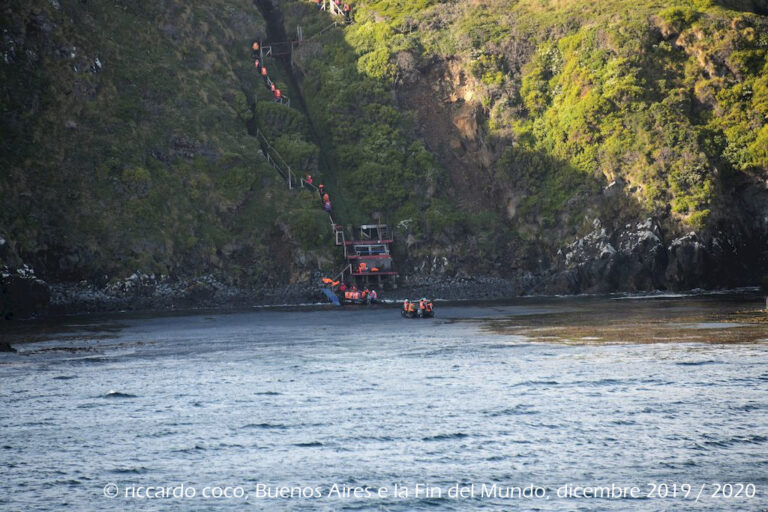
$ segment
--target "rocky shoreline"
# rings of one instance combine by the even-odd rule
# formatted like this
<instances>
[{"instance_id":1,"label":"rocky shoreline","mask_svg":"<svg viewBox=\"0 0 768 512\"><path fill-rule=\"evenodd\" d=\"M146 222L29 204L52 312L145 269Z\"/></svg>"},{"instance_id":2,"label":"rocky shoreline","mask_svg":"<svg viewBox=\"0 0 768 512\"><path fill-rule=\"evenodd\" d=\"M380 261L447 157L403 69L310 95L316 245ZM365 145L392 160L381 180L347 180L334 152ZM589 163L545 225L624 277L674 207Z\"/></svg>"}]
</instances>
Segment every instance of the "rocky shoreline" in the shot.
<instances>
[{"instance_id":1,"label":"rocky shoreline","mask_svg":"<svg viewBox=\"0 0 768 512\"><path fill-rule=\"evenodd\" d=\"M568 295L625 292L678 291L696 289L726 289L765 284L765 277L758 272L750 272L750 262L739 257L744 247L733 240L713 236L701 237L693 232L667 240L656 222L650 219L609 234L597 219L593 231L558 251L550 268L538 274L523 272L510 278L490 276L473 276L461 271L451 274L439 271L428 273L411 272L401 276L398 289L380 291L381 298L394 300L424 296L449 300L469 299L476 300L500 299L528 295ZM183 278L137 272L124 279L114 279L101 286L91 282L47 283L38 277L29 265L24 264L16 268L0 267L0 284L2 288L2 318L7 319L73 313L150 310L158 311L198 308L218 308L323 303L327 300L320 290L320 272L304 282L277 286L265 285L246 288L225 284L224 280L211 275ZM758 255L756 268L765 268L761 264L762 255Z\"/></svg>"},{"instance_id":2,"label":"rocky shoreline","mask_svg":"<svg viewBox=\"0 0 768 512\"><path fill-rule=\"evenodd\" d=\"M128 311L167 311L202 308L211 309L247 307L263 305L275 306L324 303L328 301L321 291L320 278L310 282L292 284L276 287L265 287L245 289L225 284L210 275L189 279L176 279L137 272L128 277L102 286L86 281L70 283L48 283L35 277L28 269L25 275L4 273L3 284L13 283L13 286L4 286L4 315L7 320L65 314ZM519 279L505 279L487 276L433 276L405 276L397 289L380 290L380 298L390 300L399 300L406 297L426 296L448 300L472 299L481 300L501 299L525 295L533 276Z\"/></svg>"}]
</instances>

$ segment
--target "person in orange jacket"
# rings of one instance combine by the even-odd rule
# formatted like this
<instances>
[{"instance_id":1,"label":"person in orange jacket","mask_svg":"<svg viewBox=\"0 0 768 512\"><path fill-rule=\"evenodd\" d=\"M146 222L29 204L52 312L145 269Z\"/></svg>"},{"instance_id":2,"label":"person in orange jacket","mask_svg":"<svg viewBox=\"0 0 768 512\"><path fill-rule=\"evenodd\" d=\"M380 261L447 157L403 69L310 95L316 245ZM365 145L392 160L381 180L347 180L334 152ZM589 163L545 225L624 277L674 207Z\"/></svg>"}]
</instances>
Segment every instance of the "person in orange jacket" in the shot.
<instances>
[{"instance_id":1,"label":"person in orange jacket","mask_svg":"<svg viewBox=\"0 0 768 512\"><path fill-rule=\"evenodd\" d=\"M350 22L351 8L350 4L348 3L344 3L343 11L345 18L346 22L348 23Z\"/></svg>"},{"instance_id":2,"label":"person in orange jacket","mask_svg":"<svg viewBox=\"0 0 768 512\"><path fill-rule=\"evenodd\" d=\"M328 202L329 200L329 195L328 193L324 193L322 197L322 198L324 202Z\"/></svg>"}]
</instances>

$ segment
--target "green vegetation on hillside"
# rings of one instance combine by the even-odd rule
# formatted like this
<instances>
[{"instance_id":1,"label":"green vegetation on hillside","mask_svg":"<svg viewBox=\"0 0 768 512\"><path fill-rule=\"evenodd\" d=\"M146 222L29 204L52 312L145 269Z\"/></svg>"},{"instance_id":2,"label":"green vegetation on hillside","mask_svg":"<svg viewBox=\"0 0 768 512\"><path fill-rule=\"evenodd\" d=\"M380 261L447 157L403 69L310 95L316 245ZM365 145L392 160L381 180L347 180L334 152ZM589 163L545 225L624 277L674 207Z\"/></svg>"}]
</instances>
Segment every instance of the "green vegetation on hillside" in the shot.
<instances>
[{"instance_id":1,"label":"green vegetation on hillside","mask_svg":"<svg viewBox=\"0 0 768 512\"><path fill-rule=\"evenodd\" d=\"M419 205L429 205L429 189L441 182L442 172L434 157L408 130L408 116L399 111L393 101L389 89L395 66L389 62L389 53L376 50L362 55L351 50L350 43L340 30L327 31L316 43L308 43L309 54L297 59L305 78L303 92L312 118L316 125L331 168L323 179L337 188L331 194L341 218L349 222L368 221L375 212L385 214L390 222L411 217ZM333 19L308 4L294 5L291 21L301 20L306 35L318 32L329 25ZM369 34L373 38L387 38L387 34ZM365 38L358 38L361 44L365 44Z\"/></svg>"},{"instance_id":2,"label":"green vegetation on hillside","mask_svg":"<svg viewBox=\"0 0 768 512\"><path fill-rule=\"evenodd\" d=\"M494 173L500 183L514 183L524 197L518 223L534 221L544 228L564 218L571 221L592 202L599 201L597 185L622 179L640 209L660 215L669 210L676 224L705 227L721 199L722 180L730 173L760 174L768 171L768 134L766 88L768 73L768 19L749 11L761 7L751 2L678 1L672 2L615 0L593 3L572 0L532 1L497 0L481 3L378 0L357 3L354 24L345 28L346 49L339 40L324 39L322 53L311 60L306 79L308 92L341 149L348 140L356 143L342 153L341 167L354 166L355 185L370 178L380 185L383 169L373 165L371 155L358 142L368 137L395 140L386 130L367 130L361 138L360 124L349 120L365 119L364 126L393 119L378 104L387 103L385 88L416 66L428 66L430 61L460 59L466 73L474 79L485 122L482 135L494 142L499 156L494 162ZM375 161L399 184L408 166L388 155ZM376 95L361 94L360 88L377 90ZM414 58L402 59L404 51Z\"/></svg>"},{"instance_id":3,"label":"green vegetation on hillside","mask_svg":"<svg viewBox=\"0 0 768 512\"><path fill-rule=\"evenodd\" d=\"M0 182L4 207L0 211L2 234L27 261L35 262L41 272L54 278L121 277L136 271L196 275L208 272L225 273L233 282L258 281L275 272L289 276L297 270L285 250L328 248L308 226L328 228L311 197L289 193L263 157L256 139L248 135L246 125L256 113L291 163L301 167L313 159L317 149L305 140L307 129L301 115L286 107L268 103L250 107L263 86L252 70L249 44L263 30L265 25L254 5L247 1L182 2L167 0L145 4L118 2L12 2L12 8L3 8L3 26L10 29L5 45L6 62L0 65L3 137L0 146L3 171Z\"/></svg>"},{"instance_id":4,"label":"green vegetation on hillside","mask_svg":"<svg viewBox=\"0 0 768 512\"><path fill-rule=\"evenodd\" d=\"M268 59L270 75L293 101L291 107L275 104L254 72L249 47L254 37L266 37L265 24L253 3L243 0L198 2L160 1L148 3L13 0L0 14L8 31L2 40L0 142L0 233L23 259L54 279L115 278L137 271L177 274L219 273L238 283L302 278L319 266L334 268L338 254L329 239L327 221L312 193L289 191L264 159L253 131L259 128L297 173L309 172L328 185L339 220L346 223L366 221L379 214L410 244L406 255L415 262L450 254L455 269L494 273L544 269L556 248L591 229L596 216L620 225L656 215L671 233L692 229L721 229L726 222L742 222L735 197L741 185L764 181L768 168L768 12L761 0L604 0L492 0L487 2L371 0L355 2L353 24L330 27L331 17L306 0L279 1L287 29L301 24L306 39L293 56L300 90L292 90L288 67Z\"/></svg>"}]
</instances>

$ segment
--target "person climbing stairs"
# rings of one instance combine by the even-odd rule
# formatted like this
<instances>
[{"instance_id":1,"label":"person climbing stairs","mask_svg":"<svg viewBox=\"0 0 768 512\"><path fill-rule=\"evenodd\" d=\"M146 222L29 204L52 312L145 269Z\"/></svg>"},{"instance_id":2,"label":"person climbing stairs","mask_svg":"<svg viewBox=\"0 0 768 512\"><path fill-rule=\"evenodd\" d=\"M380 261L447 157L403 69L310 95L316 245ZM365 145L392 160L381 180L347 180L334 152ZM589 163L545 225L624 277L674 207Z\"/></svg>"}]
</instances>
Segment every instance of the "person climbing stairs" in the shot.
<instances>
[{"instance_id":1,"label":"person climbing stairs","mask_svg":"<svg viewBox=\"0 0 768 512\"><path fill-rule=\"evenodd\" d=\"M382 277L396 277L397 273L392 270L392 260L389 247L392 240L388 239L389 227L380 224L360 226L361 241L347 241L343 226L335 221L329 192L322 183L315 187L311 174L305 174L305 178L297 178L297 175L274 147L270 143L267 136L257 127L255 133L267 161L286 181L289 189L304 188L317 192L323 209L328 215L335 245L342 247L345 265L336 279L330 282L344 286L345 277L355 280L359 279L367 287L372 276L377 280L379 287L383 286ZM255 70L263 79L266 87L274 96L276 102L290 106L289 102L284 101L285 97L277 86L271 79L267 68L264 64L264 45L255 40L251 46ZM345 13L350 13L349 4L344 4ZM366 257L369 261L359 261ZM332 294L326 293L330 300ZM258 58L253 57L258 51ZM324 288L324 293L331 291Z\"/></svg>"}]
</instances>

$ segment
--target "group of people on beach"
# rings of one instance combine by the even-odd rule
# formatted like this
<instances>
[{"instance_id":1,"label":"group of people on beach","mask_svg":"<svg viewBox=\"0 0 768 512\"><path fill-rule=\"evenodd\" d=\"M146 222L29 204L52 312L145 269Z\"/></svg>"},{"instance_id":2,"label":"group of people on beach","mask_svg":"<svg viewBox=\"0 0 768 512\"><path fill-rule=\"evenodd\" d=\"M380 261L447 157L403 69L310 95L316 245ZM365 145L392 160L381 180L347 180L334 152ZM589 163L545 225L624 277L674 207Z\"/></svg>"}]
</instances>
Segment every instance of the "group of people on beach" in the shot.
<instances>
[{"instance_id":1,"label":"group of people on beach","mask_svg":"<svg viewBox=\"0 0 768 512\"><path fill-rule=\"evenodd\" d=\"M340 281L335 281L329 278L323 278L322 280L324 284L332 290L342 299L347 302L362 303L373 303L378 302L378 292L374 289L365 288L360 291L356 285L349 285Z\"/></svg>"},{"instance_id":2,"label":"group of people on beach","mask_svg":"<svg viewBox=\"0 0 768 512\"><path fill-rule=\"evenodd\" d=\"M358 290L357 286L353 285L350 288L343 284L339 288L339 293L343 294L344 299L351 302L357 301L366 302L376 302L378 299L378 295L376 291L365 288L362 290Z\"/></svg>"}]
</instances>

